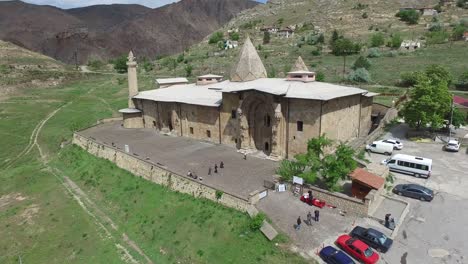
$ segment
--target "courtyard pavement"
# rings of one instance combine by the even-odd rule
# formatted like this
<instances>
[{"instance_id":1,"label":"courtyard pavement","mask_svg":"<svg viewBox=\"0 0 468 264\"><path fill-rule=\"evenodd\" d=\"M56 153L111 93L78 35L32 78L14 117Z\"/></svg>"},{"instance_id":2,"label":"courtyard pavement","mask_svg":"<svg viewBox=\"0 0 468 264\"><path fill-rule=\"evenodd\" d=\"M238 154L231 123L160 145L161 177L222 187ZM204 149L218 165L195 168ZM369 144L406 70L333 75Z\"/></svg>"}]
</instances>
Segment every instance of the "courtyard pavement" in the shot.
<instances>
[{"instance_id":1,"label":"courtyard pavement","mask_svg":"<svg viewBox=\"0 0 468 264\"><path fill-rule=\"evenodd\" d=\"M242 198L248 199L250 193L257 190L263 190L263 183L265 179L271 181L278 163L272 161L249 156L244 161L243 154L238 153L236 149L231 147L187 138L162 135L153 129L126 129L121 126L121 122L113 122L95 126L79 132L79 134L110 145L114 144L119 150L124 150L127 144L130 149L130 154L135 154L140 158L160 165L175 173L186 176L189 169L203 179L203 183L207 185ZM218 164L218 173L214 173L214 164ZM224 169L219 168L220 161L224 161ZM211 166L211 176L208 175L208 171Z\"/></svg>"}]
</instances>

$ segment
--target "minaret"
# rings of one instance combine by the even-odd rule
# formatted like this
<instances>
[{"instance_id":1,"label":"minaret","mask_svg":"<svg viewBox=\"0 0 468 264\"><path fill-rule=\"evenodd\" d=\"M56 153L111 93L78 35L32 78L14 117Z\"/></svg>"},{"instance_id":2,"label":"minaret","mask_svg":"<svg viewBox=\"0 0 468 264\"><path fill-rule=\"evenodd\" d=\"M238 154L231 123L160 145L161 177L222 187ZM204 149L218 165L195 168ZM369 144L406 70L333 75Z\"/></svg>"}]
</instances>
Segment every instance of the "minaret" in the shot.
<instances>
[{"instance_id":1,"label":"minaret","mask_svg":"<svg viewBox=\"0 0 468 264\"><path fill-rule=\"evenodd\" d=\"M133 102L132 98L138 94L138 89L137 70L137 63L134 56L132 51L130 51L128 57L127 65L128 67L128 86L129 92L128 107L131 108L135 108L134 102Z\"/></svg>"}]
</instances>

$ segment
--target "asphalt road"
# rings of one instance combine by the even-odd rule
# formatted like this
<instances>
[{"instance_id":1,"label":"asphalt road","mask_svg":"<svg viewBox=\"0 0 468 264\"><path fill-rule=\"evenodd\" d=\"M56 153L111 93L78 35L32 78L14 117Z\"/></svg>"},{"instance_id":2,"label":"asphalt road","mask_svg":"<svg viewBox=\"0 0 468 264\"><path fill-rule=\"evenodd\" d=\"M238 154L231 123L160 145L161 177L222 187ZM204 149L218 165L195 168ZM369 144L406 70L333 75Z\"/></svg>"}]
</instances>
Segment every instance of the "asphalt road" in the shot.
<instances>
[{"instance_id":1,"label":"asphalt road","mask_svg":"<svg viewBox=\"0 0 468 264\"><path fill-rule=\"evenodd\" d=\"M444 263L468 263L468 155L465 148L456 153L449 153L442 150L443 145L435 143L415 143L402 138L404 127L400 126L388 133L385 137L400 138L404 145L403 150L396 152L406 154L420 156L433 159L433 173L429 179L419 179L405 174L393 173L396 178L395 184L402 183L417 183L433 189L436 194L433 202L423 202L409 198L400 197L410 203L410 210L398 232L391 250L387 253L382 255L381 263L395 264ZM383 160L386 156L372 153L370 159L375 162Z\"/></svg>"}]
</instances>

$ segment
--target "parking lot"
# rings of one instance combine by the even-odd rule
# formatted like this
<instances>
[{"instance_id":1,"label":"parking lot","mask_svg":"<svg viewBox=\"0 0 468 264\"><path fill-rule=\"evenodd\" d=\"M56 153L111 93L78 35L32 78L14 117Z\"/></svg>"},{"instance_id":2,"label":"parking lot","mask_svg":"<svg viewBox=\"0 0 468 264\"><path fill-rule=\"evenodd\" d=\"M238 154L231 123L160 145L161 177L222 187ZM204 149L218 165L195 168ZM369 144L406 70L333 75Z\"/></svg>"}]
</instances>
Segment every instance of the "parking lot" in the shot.
<instances>
[{"instance_id":1,"label":"parking lot","mask_svg":"<svg viewBox=\"0 0 468 264\"><path fill-rule=\"evenodd\" d=\"M432 202L423 202L409 198L399 197L410 203L410 210L399 230L391 250L385 254L381 254L382 258L381 263L399 263L403 264L418 263L468 263L468 227L467 223L468 215L468 155L465 148L456 153L442 151L443 143L420 143L412 142L402 138L402 126L395 128L384 137L387 138L399 138L405 146L402 150L393 152L429 158L433 160L432 176L428 179L416 178L412 176L393 172L395 179L395 184L404 183L417 183L434 190L436 196ZM368 159L374 162L379 162L388 157L380 154L371 154Z\"/></svg>"}]
</instances>

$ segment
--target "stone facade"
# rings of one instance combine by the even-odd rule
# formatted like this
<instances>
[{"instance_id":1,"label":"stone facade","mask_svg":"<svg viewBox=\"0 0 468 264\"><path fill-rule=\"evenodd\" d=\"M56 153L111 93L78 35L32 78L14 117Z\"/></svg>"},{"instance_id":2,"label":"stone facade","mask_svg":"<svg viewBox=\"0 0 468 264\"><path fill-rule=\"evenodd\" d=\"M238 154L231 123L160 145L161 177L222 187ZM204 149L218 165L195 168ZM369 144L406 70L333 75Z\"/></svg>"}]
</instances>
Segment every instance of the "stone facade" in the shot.
<instances>
[{"instance_id":1,"label":"stone facade","mask_svg":"<svg viewBox=\"0 0 468 264\"><path fill-rule=\"evenodd\" d=\"M144 123L146 128L154 128L161 132L208 141L215 143L230 145L245 151L254 149L262 151L274 159L287 158L306 151L308 140L315 137L325 134L333 140L345 142L368 134L371 126L372 98L361 95L348 96L326 101L286 98L256 91L247 91L236 93L223 93L222 98L223 102L220 107L212 107L172 102L158 102L147 100L137 100L136 106L142 110Z\"/></svg>"}]
</instances>

